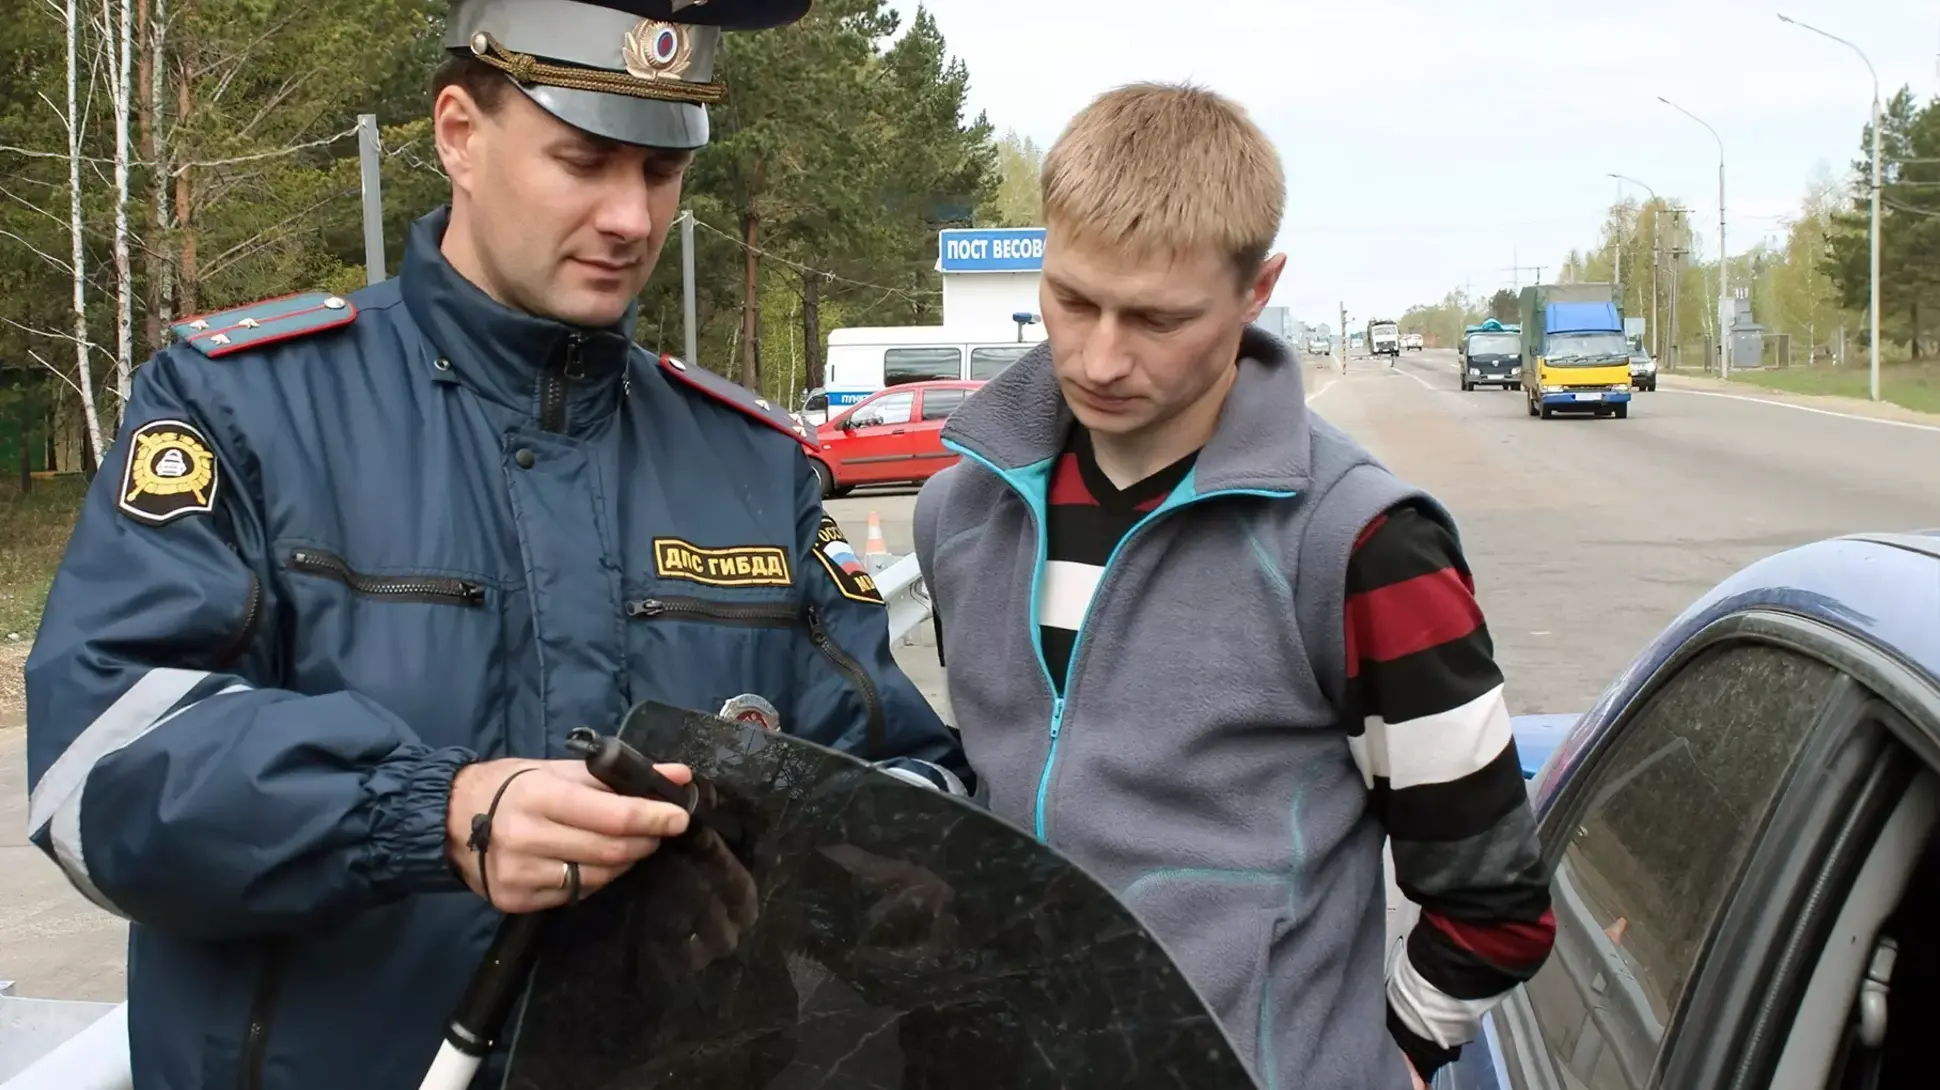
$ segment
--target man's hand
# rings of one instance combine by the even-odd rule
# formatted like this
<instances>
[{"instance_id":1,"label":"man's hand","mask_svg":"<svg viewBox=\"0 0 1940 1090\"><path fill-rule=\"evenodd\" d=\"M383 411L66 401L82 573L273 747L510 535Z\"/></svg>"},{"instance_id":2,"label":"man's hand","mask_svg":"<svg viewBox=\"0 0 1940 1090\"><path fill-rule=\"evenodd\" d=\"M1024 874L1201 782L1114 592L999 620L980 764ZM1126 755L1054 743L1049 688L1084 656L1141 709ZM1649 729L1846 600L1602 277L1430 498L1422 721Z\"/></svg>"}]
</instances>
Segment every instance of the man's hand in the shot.
<instances>
[{"instance_id":1,"label":"man's hand","mask_svg":"<svg viewBox=\"0 0 1940 1090\"><path fill-rule=\"evenodd\" d=\"M479 875L480 855L469 846L474 816L486 814L505 780L522 770L530 770L506 787L492 820L484 860L489 869L489 896L495 908L505 913L525 913L558 907L572 899L565 863L578 863L581 898L601 888L657 849L662 839L685 833L689 818L684 810L664 802L616 795L575 760L503 759L467 765L454 778L446 818L446 854L470 888L484 897L487 887ZM692 772L683 765L656 765L656 769L678 785L690 782Z\"/></svg>"},{"instance_id":2,"label":"man's hand","mask_svg":"<svg viewBox=\"0 0 1940 1090\"><path fill-rule=\"evenodd\" d=\"M760 894L754 878L713 830L705 828L679 853L692 867L692 897L683 914L689 924L689 935L682 948L688 972L699 972L708 965L737 951L742 934L754 925L759 916Z\"/></svg>"},{"instance_id":3,"label":"man's hand","mask_svg":"<svg viewBox=\"0 0 1940 1090\"><path fill-rule=\"evenodd\" d=\"M715 830L703 824L695 832L656 856L646 869L625 880L626 894L632 901L625 910L625 929L634 945L626 956L636 964L636 986L650 991L697 973L736 952L747 930L755 925L760 912L760 893L755 879Z\"/></svg>"}]
</instances>

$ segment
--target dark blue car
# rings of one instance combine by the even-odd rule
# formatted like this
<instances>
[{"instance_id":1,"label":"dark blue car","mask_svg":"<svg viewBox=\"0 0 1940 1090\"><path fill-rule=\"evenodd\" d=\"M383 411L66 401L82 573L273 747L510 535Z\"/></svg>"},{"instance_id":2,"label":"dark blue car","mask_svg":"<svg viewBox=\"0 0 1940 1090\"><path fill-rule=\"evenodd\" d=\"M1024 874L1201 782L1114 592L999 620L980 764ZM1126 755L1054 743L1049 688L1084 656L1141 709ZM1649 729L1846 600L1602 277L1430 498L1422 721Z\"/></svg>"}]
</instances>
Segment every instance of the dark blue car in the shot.
<instances>
[{"instance_id":1,"label":"dark blue car","mask_svg":"<svg viewBox=\"0 0 1940 1090\"><path fill-rule=\"evenodd\" d=\"M1519 719L1518 736L1555 879L1556 948L1543 970L1491 1014L1481 1039L1433 1080L1439 1090L1570 1090L1799 1087L1866 1090L1940 1086L1922 1046L1940 1011L1940 533L1854 535L1797 548L1751 565L1686 610L1582 716Z\"/></svg>"}]
</instances>

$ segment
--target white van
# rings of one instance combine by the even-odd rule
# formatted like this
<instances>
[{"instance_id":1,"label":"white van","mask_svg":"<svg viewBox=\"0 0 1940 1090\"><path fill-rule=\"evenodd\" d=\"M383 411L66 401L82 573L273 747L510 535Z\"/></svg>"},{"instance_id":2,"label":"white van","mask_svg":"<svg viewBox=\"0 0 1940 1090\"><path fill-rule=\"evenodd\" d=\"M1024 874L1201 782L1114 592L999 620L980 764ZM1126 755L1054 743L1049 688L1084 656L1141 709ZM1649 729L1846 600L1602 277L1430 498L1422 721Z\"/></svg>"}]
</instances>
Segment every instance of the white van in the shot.
<instances>
[{"instance_id":1,"label":"white van","mask_svg":"<svg viewBox=\"0 0 1940 1090\"><path fill-rule=\"evenodd\" d=\"M910 382L940 380L989 380L1044 339L1041 325L1024 326L1024 340L1020 342L1015 329L957 328L938 326L838 328L829 332L825 372L826 413L833 415L884 388Z\"/></svg>"}]
</instances>

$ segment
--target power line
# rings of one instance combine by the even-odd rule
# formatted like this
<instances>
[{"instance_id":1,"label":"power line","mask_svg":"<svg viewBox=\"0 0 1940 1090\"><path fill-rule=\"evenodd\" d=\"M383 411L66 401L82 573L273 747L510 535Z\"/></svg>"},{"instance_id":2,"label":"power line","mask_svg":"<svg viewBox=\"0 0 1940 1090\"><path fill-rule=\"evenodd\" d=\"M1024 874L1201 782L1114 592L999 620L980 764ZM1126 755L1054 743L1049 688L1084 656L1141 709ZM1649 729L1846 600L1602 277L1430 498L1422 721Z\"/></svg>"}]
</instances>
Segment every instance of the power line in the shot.
<instances>
[{"instance_id":1,"label":"power line","mask_svg":"<svg viewBox=\"0 0 1940 1090\"><path fill-rule=\"evenodd\" d=\"M234 165L292 154L333 144L356 135L358 130L353 128L334 135L275 149L222 159L191 161L171 164L133 158L128 159L127 166L134 167L173 166L172 175L179 175L191 169ZM44 158L66 160L71 157L65 152L51 152L0 144L0 153L8 153L33 158ZM114 166L114 159L83 155L77 157L80 162L103 166Z\"/></svg>"},{"instance_id":2,"label":"power line","mask_svg":"<svg viewBox=\"0 0 1940 1090\"><path fill-rule=\"evenodd\" d=\"M714 227L697 216L693 219L697 226L747 251L807 275L812 275L827 281L844 283L855 287L897 295L912 301L921 296L930 297L942 295L940 291L890 287L857 280L814 268L747 243L743 240Z\"/></svg>"}]
</instances>

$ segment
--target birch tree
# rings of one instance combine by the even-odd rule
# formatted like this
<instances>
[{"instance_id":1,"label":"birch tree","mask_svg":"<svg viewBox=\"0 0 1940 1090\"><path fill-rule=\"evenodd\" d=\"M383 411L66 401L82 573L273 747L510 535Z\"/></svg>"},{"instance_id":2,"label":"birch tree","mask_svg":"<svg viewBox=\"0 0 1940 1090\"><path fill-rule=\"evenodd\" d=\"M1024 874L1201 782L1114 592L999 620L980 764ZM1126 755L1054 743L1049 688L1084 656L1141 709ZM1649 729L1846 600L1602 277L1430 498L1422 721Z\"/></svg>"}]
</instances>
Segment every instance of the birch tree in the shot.
<instances>
[{"instance_id":1,"label":"birch tree","mask_svg":"<svg viewBox=\"0 0 1940 1090\"><path fill-rule=\"evenodd\" d=\"M77 0L66 0L65 15L66 53L66 111L63 119L68 139L68 176L70 213L73 327L73 344L76 357L77 383L83 405L92 460L98 465L104 452L101 423L95 400L91 366L86 287L86 259L81 168L82 158L82 127L78 103L78 86L81 24Z\"/></svg>"},{"instance_id":2,"label":"birch tree","mask_svg":"<svg viewBox=\"0 0 1940 1090\"><path fill-rule=\"evenodd\" d=\"M117 344L116 369L117 415L130 396L133 364L133 306L134 284L129 245L130 147L130 125L132 110L132 0L103 0L103 25L110 48L105 51L109 59L115 127L115 146L113 160L116 196L114 245L117 303Z\"/></svg>"}]
</instances>

